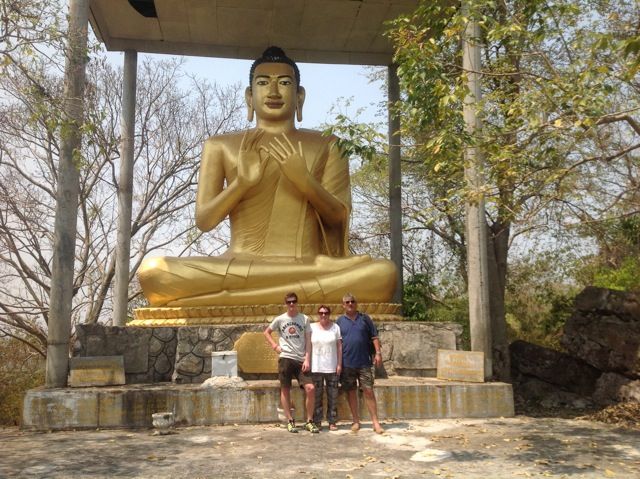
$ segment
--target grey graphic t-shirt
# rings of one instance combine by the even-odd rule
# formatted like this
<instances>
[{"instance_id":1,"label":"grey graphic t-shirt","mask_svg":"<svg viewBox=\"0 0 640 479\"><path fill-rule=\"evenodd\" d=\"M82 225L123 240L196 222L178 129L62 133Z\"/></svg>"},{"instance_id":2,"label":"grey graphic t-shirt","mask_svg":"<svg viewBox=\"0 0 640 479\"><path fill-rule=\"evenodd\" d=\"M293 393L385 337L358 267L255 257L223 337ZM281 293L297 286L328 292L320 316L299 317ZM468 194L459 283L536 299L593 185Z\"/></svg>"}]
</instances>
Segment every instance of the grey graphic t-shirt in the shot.
<instances>
[{"instance_id":1,"label":"grey graphic t-shirt","mask_svg":"<svg viewBox=\"0 0 640 479\"><path fill-rule=\"evenodd\" d=\"M310 320L306 315L299 313L294 317L290 317L286 312L273 320L269 326L271 330L279 332L279 345L282 351L280 357L288 358L303 362L305 355L305 333L310 333Z\"/></svg>"}]
</instances>

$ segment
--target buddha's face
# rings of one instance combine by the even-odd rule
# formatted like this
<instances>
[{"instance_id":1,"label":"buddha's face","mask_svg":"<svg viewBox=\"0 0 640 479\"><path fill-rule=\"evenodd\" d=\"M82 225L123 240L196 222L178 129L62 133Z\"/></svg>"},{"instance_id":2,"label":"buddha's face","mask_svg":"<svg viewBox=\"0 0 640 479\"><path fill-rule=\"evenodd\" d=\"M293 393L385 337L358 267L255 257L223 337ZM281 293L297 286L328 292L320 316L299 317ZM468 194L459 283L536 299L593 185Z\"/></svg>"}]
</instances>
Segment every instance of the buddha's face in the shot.
<instances>
[{"instance_id":1,"label":"buddha's face","mask_svg":"<svg viewBox=\"0 0 640 479\"><path fill-rule=\"evenodd\" d=\"M251 87L251 91L247 91L247 100L253 108L258 118L268 120L285 120L293 118L298 102L302 103L304 96L304 89L299 91L296 84L294 70L290 65L283 63L262 63L256 67Z\"/></svg>"}]
</instances>

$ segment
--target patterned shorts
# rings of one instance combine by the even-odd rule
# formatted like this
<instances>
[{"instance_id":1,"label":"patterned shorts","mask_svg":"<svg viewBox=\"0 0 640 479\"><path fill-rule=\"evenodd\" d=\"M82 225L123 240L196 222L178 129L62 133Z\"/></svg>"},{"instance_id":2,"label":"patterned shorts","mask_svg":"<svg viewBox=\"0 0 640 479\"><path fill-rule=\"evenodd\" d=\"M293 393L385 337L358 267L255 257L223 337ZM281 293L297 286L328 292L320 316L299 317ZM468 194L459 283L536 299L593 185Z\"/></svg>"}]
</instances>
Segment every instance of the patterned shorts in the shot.
<instances>
[{"instance_id":1,"label":"patterned shorts","mask_svg":"<svg viewBox=\"0 0 640 479\"><path fill-rule=\"evenodd\" d=\"M362 389L372 389L374 384L374 376L372 367L356 368L351 368L345 367L342 372L341 377L341 382L343 390L348 391L356 389L358 386Z\"/></svg>"}]
</instances>

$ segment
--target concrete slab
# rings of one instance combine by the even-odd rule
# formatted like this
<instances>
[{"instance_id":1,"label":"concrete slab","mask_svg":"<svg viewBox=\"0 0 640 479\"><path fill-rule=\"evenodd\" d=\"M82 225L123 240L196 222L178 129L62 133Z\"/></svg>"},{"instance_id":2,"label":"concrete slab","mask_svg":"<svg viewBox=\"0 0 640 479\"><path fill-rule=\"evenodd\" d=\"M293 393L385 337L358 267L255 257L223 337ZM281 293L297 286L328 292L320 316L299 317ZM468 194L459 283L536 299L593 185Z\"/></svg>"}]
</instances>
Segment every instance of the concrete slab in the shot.
<instances>
[{"instance_id":1,"label":"concrete slab","mask_svg":"<svg viewBox=\"0 0 640 479\"><path fill-rule=\"evenodd\" d=\"M189 426L273 422L278 422L279 386L277 381L247 381L246 387L204 387L200 385L163 383L146 385L57 389L36 389L28 391L24 400L23 429L45 431L72 429L117 428L148 428L152 426L151 415L157 412L170 411L174 413L177 426ZM392 377L375 381L379 415L383 419L396 419L509 417L514 415L512 385L503 383L484 383L480 384L445 381L429 378ZM293 404L298 406L297 419L302 421L303 396L301 390L294 387L292 391ZM350 416L345 394L339 396L338 413L340 419L349 421ZM360 397L362 416L367 419L366 409Z\"/></svg>"},{"instance_id":2,"label":"concrete slab","mask_svg":"<svg viewBox=\"0 0 640 479\"><path fill-rule=\"evenodd\" d=\"M7 478L223 478L310 478L429 478L484 479L543 477L588 479L640 477L640 431L623 430L614 426L586 421L518 416L513 418L383 421L386 432L382 435L374 434L366 422L358 433L350 433L350 423L339 423L337 432L328 432L326 428L319 434L303 432L292 434L275 424L177 428L173 434L155 437L150 430L113 430L67 431L46 434L0 428L0 477Z\"/></svg>"}]
</instances>

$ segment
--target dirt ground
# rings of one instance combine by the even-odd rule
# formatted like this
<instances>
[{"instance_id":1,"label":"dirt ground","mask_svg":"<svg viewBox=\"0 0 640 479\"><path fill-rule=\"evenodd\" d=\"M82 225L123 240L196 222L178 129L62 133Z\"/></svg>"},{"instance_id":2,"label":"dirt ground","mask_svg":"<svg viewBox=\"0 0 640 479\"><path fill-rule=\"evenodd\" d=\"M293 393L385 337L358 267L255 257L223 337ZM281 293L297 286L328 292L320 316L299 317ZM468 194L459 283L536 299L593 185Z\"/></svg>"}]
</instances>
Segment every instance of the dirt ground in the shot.
<instances>
[{"instance_id":1,"label":"dirt ground","mask_svg":"<svg viewBox=\"0 0 640 479\"><path fill-rule=\"evenodd\" d=\"M339 431L314 434L303 431L293 435L278 425L236 425L181 428L168 435L153 435L152 431L97 430L48 433L31 433L12 428L0 429L0 477L51 478L96 478L119 477L144 478L357 478L371 477L392 478L436 477L441 478L502 478L535 477L586 478L640 478L640 430L581 419L518 417L513 418L386 421L384 435L375 435L367 423L359 433L352 433L348 424L341 424Z\"/></svg>"}]
</instances>

